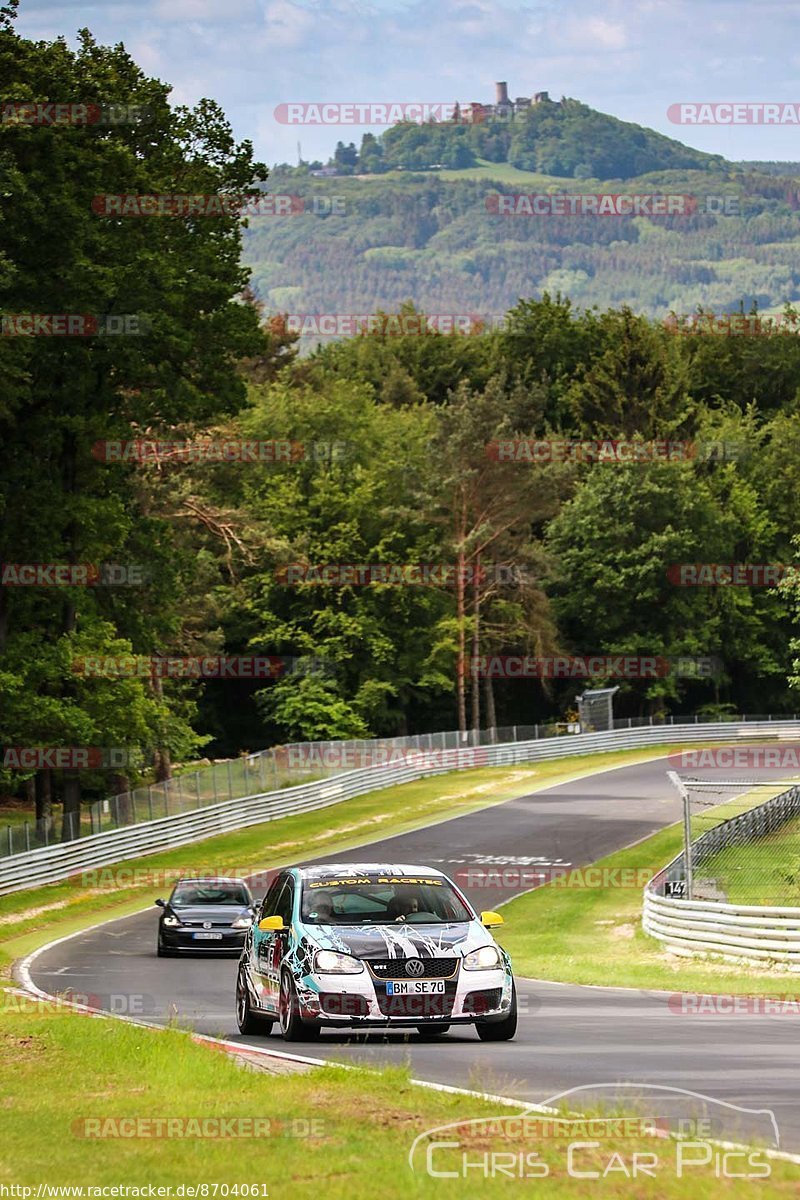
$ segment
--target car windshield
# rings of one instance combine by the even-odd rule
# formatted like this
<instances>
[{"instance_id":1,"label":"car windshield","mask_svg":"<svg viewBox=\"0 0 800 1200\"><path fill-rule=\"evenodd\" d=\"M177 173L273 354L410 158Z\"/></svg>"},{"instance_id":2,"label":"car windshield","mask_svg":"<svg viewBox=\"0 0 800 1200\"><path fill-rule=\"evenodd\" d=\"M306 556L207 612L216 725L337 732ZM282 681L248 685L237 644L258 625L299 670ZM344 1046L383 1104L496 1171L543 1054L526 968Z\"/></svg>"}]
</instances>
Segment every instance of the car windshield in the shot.
<instances>
[{"instance_id":1,"label":"car windshield","mask_svg":"<svg viewBox=\"0 0 800 1200\"><path fill-rule=\"evenodd\" d=\"M208 905L225 905L243 907L249 906L251 902L250 897L246 890L239 885L195 882L176 885L170 901L172 906Z\"/></svg>"},{"instance_id":2,"label":"car windshield","mask_svg":"<svg viewBox=\"0 0 800 1200\"><path fill-rule=\"evenodd\" d=\"M301 902L301 919L312 924L448 923L472 920L473 916L447 880L441 877L398 877L377 875L304 881Z\"/></svg>"}]
</instances>

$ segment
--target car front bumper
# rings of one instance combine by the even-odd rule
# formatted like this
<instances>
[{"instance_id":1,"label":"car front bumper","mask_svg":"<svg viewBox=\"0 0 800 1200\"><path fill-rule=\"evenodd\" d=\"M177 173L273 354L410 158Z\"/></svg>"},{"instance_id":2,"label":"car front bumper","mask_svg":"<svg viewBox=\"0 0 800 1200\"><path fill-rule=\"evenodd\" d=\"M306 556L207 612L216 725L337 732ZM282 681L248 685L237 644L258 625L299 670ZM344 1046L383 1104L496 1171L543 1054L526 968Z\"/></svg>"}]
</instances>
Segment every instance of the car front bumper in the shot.
<instances>
[{"instance_id":1,"label":"car front bumper","mask_svg":"<svg viewBox=\"0 0 800 1200\"><path fill-rule=\"evenodd\" d=\"M511 1009L513 980L510 972L501 967L496 969L470 972L460 969L453 979L444 980L445 992L392 996L387 994L387 980L375 980L368 970L356 976L327 975L315 974L306 976L300 990L302 1016L324 1025L339 1026L349 1025L391 1027L414 1026L420 1024L463 1024L503 1019Z\"/></svg>"},{"instance_id":2,"label":"car front bumper","mask_svg":"<svg viewBox=\"0 0 800 1200\"><path fill-rule=\"evenodd\" d=\"M231 953L241 954L247 934L248 929L233 929L228 927L206 931L177 927L162 927L159 932L159 940L163 948L168 950L210 954ZM218 932L221 937L211 939L195 937L195 933Z\"/></svg>"}]
</instances>

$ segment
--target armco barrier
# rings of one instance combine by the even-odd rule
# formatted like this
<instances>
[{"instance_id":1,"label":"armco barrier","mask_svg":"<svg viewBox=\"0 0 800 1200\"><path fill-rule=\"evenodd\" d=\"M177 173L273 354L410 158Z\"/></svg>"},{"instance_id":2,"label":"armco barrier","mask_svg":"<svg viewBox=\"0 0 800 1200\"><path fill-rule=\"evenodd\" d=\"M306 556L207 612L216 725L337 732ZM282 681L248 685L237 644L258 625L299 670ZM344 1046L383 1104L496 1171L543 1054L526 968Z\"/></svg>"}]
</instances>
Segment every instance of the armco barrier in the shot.
<instances>
[{"instance_id":1,"label":"armco barrier","mask_svg":"<svg viewBox=\"0 0 800 1200\"><path fill-rule=\"evenodd\" d=\"M713 954L735 959L778 962L800 971L800 908L784 906L736 905L710 900L683 899L663 894L666 882L685 878L684 854L681 853L649 882L644 892L643 929L677 952L692 955ZM732 845L740 845L767 835L800 813L800 787L793 787L762 803L715 826L691 844L694 878L711 856Z\"/></svg>"},{"instance_id":2,"label":"armco barrier","mask_svg":"<svg viewBox=\"0 0 800 1200\"><path fill-rule=\"evenodd\" d=\"M762 722L645 726L637 729L574 735L437 752L421 751L419 760L391 767L373 766L342 773L328 779L268 793L260 793L181 814L110 831L0 859L0 894L61 880L85 870L176 847L219 834L338 803L364 793L469 766L510 765L601 752L689 742L735 741L744 738L800 738L800 720Z\"/></svg>"}]
</instances>

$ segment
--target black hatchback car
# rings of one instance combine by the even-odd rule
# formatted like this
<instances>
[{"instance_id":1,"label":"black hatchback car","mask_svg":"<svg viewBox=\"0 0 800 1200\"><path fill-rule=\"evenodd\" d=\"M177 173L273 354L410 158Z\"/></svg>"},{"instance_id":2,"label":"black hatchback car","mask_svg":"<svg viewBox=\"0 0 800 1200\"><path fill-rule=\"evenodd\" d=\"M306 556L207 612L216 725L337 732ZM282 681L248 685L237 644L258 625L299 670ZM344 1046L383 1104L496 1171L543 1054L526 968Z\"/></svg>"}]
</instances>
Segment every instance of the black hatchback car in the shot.
<instances>
[{"instance_id":1,"label":"black hatchback car","mask_svg":"<svg viewBox=\"0 0 800 1200\"><path fill-rule=\"evenodd\" d=\"M168 901L159 898L154 903L162 909L158 929L157 952L158 957L173 956L181 952L226 953L240 954L248 931L252 925L255 909L252 895L245 881L233 878L187 878L178 880Z\"/></svg>"}]
</instances>

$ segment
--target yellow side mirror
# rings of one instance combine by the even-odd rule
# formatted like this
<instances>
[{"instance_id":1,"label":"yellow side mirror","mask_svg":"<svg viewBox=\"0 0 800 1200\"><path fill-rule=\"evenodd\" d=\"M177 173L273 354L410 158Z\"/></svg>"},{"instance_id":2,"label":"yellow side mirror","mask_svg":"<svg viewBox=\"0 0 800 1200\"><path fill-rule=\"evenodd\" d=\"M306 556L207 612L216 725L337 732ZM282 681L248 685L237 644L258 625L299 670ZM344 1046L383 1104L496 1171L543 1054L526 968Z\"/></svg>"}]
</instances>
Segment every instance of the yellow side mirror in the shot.
<instances>
[{"instance_id":1,"label":"yellow side mirror","mask_svg":"<svg viewBox=\"0 0 800 1200\"><path fill-rule=\"evenodd\" d=\"M258 926L259 930L263 932L280 931L286 929L282 917L278 915L266 917L260 921Z\"/></svg>"},{"instance_id":2,"label":"yellow side mirror","mask_svg":"<svg viewBox=\"0 0 800 1200\"><path fill-rule=\"evenodd\" d=\"M480 914L481 923L487 928L495 927L504 924L504 920L503 916L496 912L492 911L485 911Z\"/></svg>"}]
</instances>

